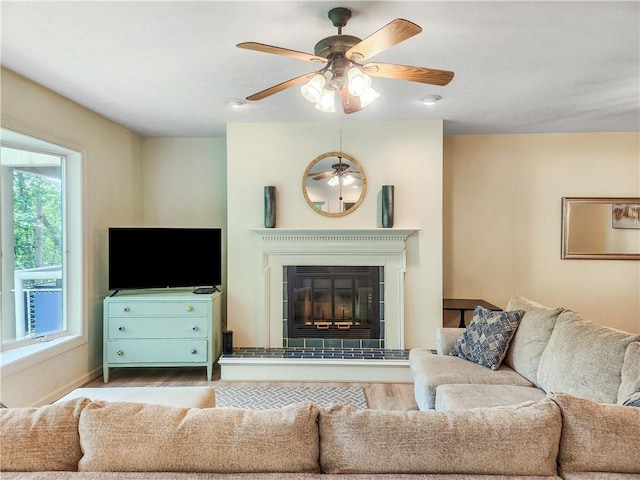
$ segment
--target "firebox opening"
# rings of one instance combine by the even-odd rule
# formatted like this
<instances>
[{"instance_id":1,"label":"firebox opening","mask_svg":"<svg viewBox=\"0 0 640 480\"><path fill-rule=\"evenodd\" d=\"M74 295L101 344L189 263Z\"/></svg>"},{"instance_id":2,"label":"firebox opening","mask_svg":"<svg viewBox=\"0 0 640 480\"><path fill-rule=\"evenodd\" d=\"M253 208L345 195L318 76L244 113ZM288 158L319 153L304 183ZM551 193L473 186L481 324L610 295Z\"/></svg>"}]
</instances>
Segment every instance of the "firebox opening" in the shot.
<instances>
[{"instance_id":1,"label":"firebox opening","mask_svg":"<svg viewBox=\"0 0 640 480\"><path fill-rule=\"evenodd\" d=\"M284 346L300 346L365 347L384 348L383 334L381 326L383 293L383 267L375 266L286 266L285 307L285 337Z\"/></svg>"}]
</instances>

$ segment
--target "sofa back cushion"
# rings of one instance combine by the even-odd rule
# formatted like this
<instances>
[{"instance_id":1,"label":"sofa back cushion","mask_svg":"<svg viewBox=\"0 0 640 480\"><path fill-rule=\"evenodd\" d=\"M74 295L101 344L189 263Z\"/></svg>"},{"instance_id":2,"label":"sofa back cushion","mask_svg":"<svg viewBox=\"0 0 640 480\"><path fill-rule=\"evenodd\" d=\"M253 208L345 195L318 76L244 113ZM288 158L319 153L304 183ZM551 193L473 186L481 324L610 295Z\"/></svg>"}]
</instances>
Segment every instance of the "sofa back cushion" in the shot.
<instances>
[{"instance_id":1,"label":"sofa back cushion","mask_svg":"<svg viewBox=\"0 0 640 480\"><path fill-rule=\"evenodd\" d=\"M358 474L391 473L519 475L557 475L556 461L562 424L559 409L551 400L546 399L540 402L531 402L515 406L441 412L429 411L394 411L360 410L348 406L336 405L321 410L319 418L320 443L320 464L323 472L329 474Z\"/></svg>"},{"instance_id":2,"label":"sofa back cushion","mask_svg":"<svg viewBox=\"0 0 640 480\"><path fill-rule=\"evenodd\" d=\"M616 403L621 382L621 372L627 347L631 343L640 339L640 336L603 326L581 319L577 313L570 311L564 311L559 316L547 346L542 354L537 374L539 386L547 392L562 392L604 403Z\"/></svg>"},{"instance_id":3,"label":"sofa back cushion","mask_svg":"<svg viewBox=\"0 0 640 480\"><path fill-rule=\"evenodd\" d=\"M640 388L640 342L631 342L626 349L621 375L621 382L618 394L618 399L617 403L622 404L636 391Z\"/></svg>"},{"instance_id":4,"label":"sofa back cushion","mask_svg":"<svg viewBox=\"0 0 640 480\"><path fill-rule=\"evenodd\" d=\"M98 401L90 403L81 414L79 425L80 441L84 454L77 467L81 471L179 472L248 473L314 473L319 471L318 408L310 403L292 404L281 409L265 410L253 410L234 408L189 408L135 403Z\"/></svg>"},{"instance_id":5,"label":"sofa back cushion","mask_svg":"<svg viewBox=\"0 0 640 480\"><path fill-rule=\"evenodd\" d=\"M525 312L507 350L504 363L538 386L537 372L541 356L550 338L559 314L564 310L560 308L550 308L518 295L512 295L505 310L521 310Z\"/></svg>"},{"instance_id":6,"label":"sofa back cushion","mask_svg":"<svg viewBox=\"0 0 640 480\"><path fill-rule=\"evenodd\" d=\"M78 431L78 425L81 411L91 401L85 397L35 408L14 408L0 409L0 439L1 445L0 472L16 471L28 472L33 471L77 471L79 462L82 455Z\"/></svg>"},{"instance_id":7,"label":"sofa back cushion","mask_svg":"<svg viewBox=\"0 0 640 480\"><path fill-rule=\"evenodd\" d=\"M560 473L585 472L640 474L640 408L600 403L566 394L557 393L550 396L558 405L562 413L563 425L558 462Z\"/></svg>"}]
</instances>

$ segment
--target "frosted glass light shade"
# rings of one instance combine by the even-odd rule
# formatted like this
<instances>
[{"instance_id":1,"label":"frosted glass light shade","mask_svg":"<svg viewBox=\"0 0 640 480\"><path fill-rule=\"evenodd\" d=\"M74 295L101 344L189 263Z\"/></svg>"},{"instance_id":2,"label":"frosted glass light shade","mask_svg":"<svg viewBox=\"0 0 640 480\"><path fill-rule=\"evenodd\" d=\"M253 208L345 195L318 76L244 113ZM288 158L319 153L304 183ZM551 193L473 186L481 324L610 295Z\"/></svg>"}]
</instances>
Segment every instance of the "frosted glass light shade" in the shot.
<instances>
[{"instance_id":1,"label":"frosted glass light shade","mask_svg":"<svg viewBox=\"0 0 640 480\"><path fill-rule=\"evenodd\" d=\"M343 177L342 182L343 180L343 185L346 186L353 184L355 181L355 179L350 173Z\"/></svg>"},{"instance_id":2,"label":"frosted glass light shade","mask_svg":"<svg viewBox=\"0 0 640 480\"><path fill-rule=\"evenodd\" d=\"M373 88L370 87L359 96L361 109L362 108L363 108L371 103L377 99L380 95L378 92L373 89Z\"/></svg>"},{"instance_id":3,"label":"frosted glass light shade","mask_svg":"<svg viewBox=\"0 0 640 480\"><path fill-rule=\"evenodd\" d=\"M324 87L326 80L324 76L319 74L315 74L311 80L300 88L302 94L304 98L312 103L316 103L319 102L322 96Z\"/></svg>"},{"instance_id":4,"label":"frosted glass light shade","mask_svg":"<svg viewBox=\"0 0 640 480\"><path fill-rule=\"evenodd\" d=\"M351 95L359 96L368 90L371 86L371 78L356 67L352 67L348 72L348 90Z\"/></svg>"},{"instance_id":5,"label":"frosted glass light shade","mask_svg":"<svg viewBox=\"0 0 640 480\"><path fill-rule=\"evenodd\" d=\"M319 100L315 105L316 109L321 110L319 111L330 113L335 111L335 90L324 89L321 96Z\"/></svg>"}]
</instances>

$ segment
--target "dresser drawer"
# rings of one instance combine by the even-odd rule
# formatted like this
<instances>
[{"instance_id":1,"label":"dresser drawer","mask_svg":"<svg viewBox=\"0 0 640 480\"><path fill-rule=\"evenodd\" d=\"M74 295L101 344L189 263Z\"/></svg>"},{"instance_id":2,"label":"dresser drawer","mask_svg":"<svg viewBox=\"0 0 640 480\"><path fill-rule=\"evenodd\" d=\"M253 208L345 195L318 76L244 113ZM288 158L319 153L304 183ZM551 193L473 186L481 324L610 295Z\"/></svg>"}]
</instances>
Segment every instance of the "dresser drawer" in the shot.
<instances>
[{"instance_id":1,"label":"dresser drawer","mask_svg":"<svg viewBox=\"0 0 640 480\"><path fill-rule=\"evenodd\" d=\"M108 339L147 338L207 338L209 329L209 323L207 317L188 317L134 317L130 318L122 317L113 318L109 319L108 334Z\"/></svg>"},{"instance_id":2,"label":"dresser drawer","mask_svg":"<svg viewBox=\"0 0 640 480\"><path fill-rule=\"evenodd\" d=\"M178 315L201 316L207 316L209 313L209 307L210 303L206 302L172 301L157 301L153 302L137 301L126 302L110 302L107 309L109 317L124 317L147 316L174 316Z\"/></svg>"},{"instance_id":3,"label":"dresser drawer","mask_svg":"<svg viewBox=\"0 0 640 480\"><path fill-rule=\"evenodd\" d=\"M179 363L203 363L207 361L207 349L208 345L207 340L137 340L133 341L125 340L113 340L106 343L107 353L107 358L110 363L154 363L158 364Z\"/></svg>"}]
</instances>

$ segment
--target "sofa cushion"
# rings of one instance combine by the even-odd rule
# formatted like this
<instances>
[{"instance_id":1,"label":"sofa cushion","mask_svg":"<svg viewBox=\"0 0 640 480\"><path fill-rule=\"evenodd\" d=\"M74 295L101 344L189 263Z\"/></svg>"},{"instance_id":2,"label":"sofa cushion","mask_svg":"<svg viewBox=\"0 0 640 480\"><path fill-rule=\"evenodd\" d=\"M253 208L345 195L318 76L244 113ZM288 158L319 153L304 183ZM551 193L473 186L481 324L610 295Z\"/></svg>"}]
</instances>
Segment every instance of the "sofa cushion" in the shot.
<instances>
[{"instance_id":1,"label":"sofa cushion","mask_svg":"<svg viewBox=\"0 0 640 480\"><path fill-rule=\"evenodd\" d=\"M172 472L179 471L224 473L255 472L318 472L319 441L317 424L318 408L310 403L292 404L281 409L255 410L232 408L215 408L199 409L135 403L98 401L90 403L81 414L79 423L80 441L84 454L77 468L81 471L151 471Z\"/></svg>"},{"instance_id":2,"label":"sofa cushion","mask_svg":"<svg viewBox=\"0 0 640 480\"><path fill-rule=\"evenodd\" d=\"M215 392L212 387L204 386L182 386L180 387L113 387L79 388L74 390L57 401L64 401L75 398L84 397L94 400L101 400L115 402L149 403L182 407L194 407L203 408L215 406Z\"/></svg>"},{"instance_id":3,"label":"sofa cushion","mask_svg":"<svg viewBox=\"0 0 640 480\"><path fill-rule=\"evenodd\" d=\"M550 396L558 405L562 413L562 434L558 459L560 473L567 472L611 472L633 474L640 474L640 434L640 409L626 407L619 405L606 404L566 394L557 393Z\"/></svg>"},{"instance_id":4,"label":"sofa cushion","mask_svg":"<svg viewBox=\"0 0 640 480\"><path fill-rule=\"evenodd\" d=\"M510 341L518 327L523 311L492 311L477 305L474 311L472 319L465 332L459 337L449 355L460 357L495 370L499 367L503 359Z\"/></svg>"},{"instance_id":5,"label":"sofa cushion","mask_svg":"<svg viewBox=\"0 0 640 480\"><path fill-rule=\"evenodd\" d=\"M441 327L436 329L436 352L440 355L449 355L461 335L465 332L466 328L461 328Z\"/></svg>"},{"instance_id":6,"label":"sofa cushion","mask_svg":"<svg viewBox=\"0 0 640 480\"><path fill-rule=\"evenodd\" d=\"M559 409L551 400L517 406L442 412L360 410L349 406L337 405L321 410L319 418L320 446L320 463L322 472L330 474L416 473L522 475L555 475L558 446L562 424Z\"/></svg>"},{"instance_id":7,"label":"sofa cushion","mask_svg":"<svg viewBox=\"0 0 640 480\"><path fill-rule=\"evenodd\" d=\"M534 386L532 383L506 365L501 365L498 370L491 370L485 367L455 356L432 354L427 348L417 348L410 350L409 364L414 383L415 397L418 407L422 410L432 409L435 407L436 389L439 385L448 384L482 384L505 385L516 385L528 387Z\"/></svg>"},{"instance_id":8,"label":"sofa cushion","mask_svg":"<svg viewBox=\"0 0 640 480\"><path fill-rule=\"evenodd\" d=\"M1 440L0 471L4 472L15 471L31 472L44 471L76 471L82 454L78 431L78 424L82 409L89 403L89 399L81 398L64 402L33 408L16 408L0 409L0 436Z\"/></svg>"},{"instance_id":9,"label":"sofa cushion","mask_svg":"<svg viewBox=\"0 0 640 480\"><path fill-rule=\"evenodd\" d=\"M562 392L604 403L616 403L621 382L621 375L626 349L629 344L640 339L639 336L606 327L581 319L575 312L564 311L559 316L547 346L542 354L537 374L539 386L547 392Z\"/></svg>"},{"instance_id":10,"label":"sofa cushion","mask_svg":"<svg viewBox=\"0 0 640 480\"><path fill-rule=\"evenodd\" d=\"M630 395L640 387L640 342L632 342L627 347L625 354L621 375L621 382L618 394L618 403L622 403L628 399Z\"/></svg>"},{"instance_id":11,"label":"sofa cushion","mask_svg":"<svg viewBox=\"0 0 640 480\"><path fill-rule=\"evenodd\" d=\"M537 385L537 372L541 356L549 340L559 314L564 310L560 308L550 308L518 295L512 295L506 307L507 311L520 310L525 312L507 350L504 360L505 364L509 366L533 383Z\"/></svg>"},{"instance_id":12,"label":"sofa cushion","mask_svg":"<svg viewBox=\"0 0 640 480\"><path fill-rule=\"evenodd\" d=\"M540 389L533 387L528 387L509 385L476 385L454 384L446 384L437 387L436 392L435 408L437 411L454 410L514 405L530 401L540 401L546 397L546 393Z\"/></svg>"}]
</instances>

